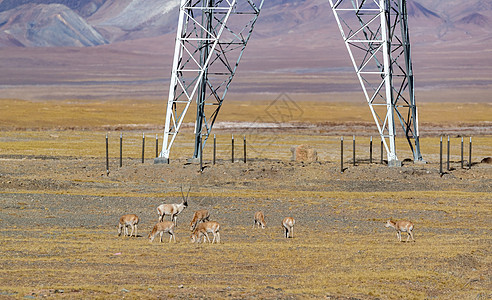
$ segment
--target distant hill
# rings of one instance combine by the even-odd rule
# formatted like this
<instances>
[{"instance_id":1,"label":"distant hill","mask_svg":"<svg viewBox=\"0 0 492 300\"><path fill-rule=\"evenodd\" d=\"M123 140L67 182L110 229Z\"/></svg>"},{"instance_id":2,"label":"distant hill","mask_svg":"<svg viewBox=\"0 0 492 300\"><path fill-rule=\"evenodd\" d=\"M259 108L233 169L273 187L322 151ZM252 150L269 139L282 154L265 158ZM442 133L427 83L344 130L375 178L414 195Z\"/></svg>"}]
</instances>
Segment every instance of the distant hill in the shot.
<instances>
[{"instance_id":1,"label":"distant hill","mask_svg":"<svg viewBox=\"0 0 492 300\"><path fill-rule=\"evenodd\" d=\"M82 47L93 46L105 44L108 42L101 34L90 25L79 15L64 5L58 4L26 4L0 13L0 45L6 46L35 47L69 46Z\"/></svg>"},{"instance_id":2,"label":"distant hill","mask_svg":"<svg viewBox=\"0 0 492 300\"><path fill-rule=\"evenodd\" d=\"M64 5L73 10L81 16L85 18L91 15L97 11L100 6L104 4L107 0L51 0L0 0L0 12L10 10L26 4L60 4Z\"/></svg>"},{"instance_id":3,"label":"distant hill","mask_svg":"<svg viewBox=\"0 0 492 300\"><path fill-rule=\"evenodd\" d=\"M435 12L428 9L418 2L414 1L409 1L407 4L407 11L408 15L410 18L421 17L432 18L436 18L440 19L440 16Z\"/></svg>"},{"instance_id":4,"label":"distant hill","mask_svg":"<svg viewBox=\"0 0 492 300\"><path fill-rule=\"evenodd\" d=\"M490 24L490 22L488 18L483 15L479 13L472 13L458 20L459 23L466 24L473 24L479 26L485 26Z\"/></svg>"},{"instance_id":5,"label":"distant hill","mask_svg":"<svg viewBox=\"0 0 492 300\"><path fill-rule=\"evenodd\" d=\"M145 0L0 0L0 47L42 47L73 46L84 47L159 36L174 32L177 22L179 0L159 0L155 1ZM492 35L492 30L489 25L492 18L492 2L481 0L458 1L454 0L408 0L407 5L412 34L422 35L424 41L455 39L466 33L467 38L485 34ZM301 33L320 32L335 21L327 0L266 0L255 34L258 39L277 36L289 40L292 32Z\"/></svg>"}]
</instances>

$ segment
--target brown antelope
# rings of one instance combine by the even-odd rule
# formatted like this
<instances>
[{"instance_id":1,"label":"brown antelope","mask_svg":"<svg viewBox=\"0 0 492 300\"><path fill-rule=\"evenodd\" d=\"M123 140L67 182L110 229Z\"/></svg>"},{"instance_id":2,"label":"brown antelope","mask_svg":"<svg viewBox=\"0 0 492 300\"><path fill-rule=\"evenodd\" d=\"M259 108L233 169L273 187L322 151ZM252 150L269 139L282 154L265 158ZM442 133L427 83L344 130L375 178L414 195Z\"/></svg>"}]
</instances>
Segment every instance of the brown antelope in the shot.
<instances>
[{"instance_id":1,"label":"brown antelope","mask_svg":"<svg viewBox=\"0 0 492 300\"><path fill-rule=\"evenodd\" d=\"M257 226L258 227L265 228L266 226L266 221L265 221L263 212L259 211L255 213L254 218L254 223L253 227L254 229L256 224Z\"/></svg>"},{"instance_id":2,"label":"brown antelope","mask_svg":"<svg viewBox=\"0 0 492 300\"><path fill-rule=\"evenodd\" d=\"M137 215L133 214L128 214L120 217L119 221L118 232L118 236L120 236L123 230L123 232L124 236L128 236L128 226L131 226L131 230L130 237L132 236L135 231L135 238L137 235L137 225L139 221L139 219Z\"/></svg>"},{"instance_id":3,"label":"brown antelope","mask_svg":"<svg viewBox=\"0 0 492 300\"><path fill-rule=\"evenodd\" d=\"M189 193L191 189L191 185L187 195L185 199L185 197L181 186L181 192L183 199L181 203L179 204L162 204L157 207L157 209L159 216L159 222L163 222L165 214L166 215L170 215L171 217L171 222L172 220L177 228L177 215L183 211L188 205L187 201Z\"/></svg>"},{"instance_id":4,"label":"brown antelope","mask_svg":"<svg viewBox=\"0 0 492 300\"><path fill-rule=\"evenodd\" d=\"M208 221L210 216L208 210L204 210L206 209L202 210L199 210L194 213L192 221L190 223L190 230L193 232L195 229L198 223Z\"/></svg>"},{"instance_id":5,"label":"brown antelope","mask_svg":"<svg viewBox=\"0 0 492 300\"><path fill-rule=\"evenodd\" d=\"M295 219L291 217L285 217L282 222L282 226L285 231L285 237L288 238L293 238L294 234L294 230Z\"/></svg>"},{"instance_id":6,"label":"brown antelope","mask_svg":"<svg viewBox=\"0 0 492 300\"><path fill-rule=\"evenodd\" d=\"M209 221L207 222L199 223L191 235L191 242L195 243L196 242L200 243L201 238L203 237L203 241L205 241L205 237L210 243L210 241L208 234L208 233L212 233L214 237L213 236L212 245L216 240L218 244L219 242L220 244L220 235L219 231L220 229L220 225L218 222L214 221Z\"/></svg>"},{"instance_id":7,"label":"brown antelope","mask_svg":"<svg viewBox=\"0 0 492 300\"><path fill-rule=\"evenodd\" d=\"M174 227L175 227L174 223L171 221L161 221L163 222L158 222L153 228L151 232L149 233L148 238L149 238L151 243L152 243L156 235L159 234L160 236L160 241L162 244L162 237L165 232L169 233L170 237L169 241L170 243L173 238L174 242L176 242L174 231Z\"/></svg>"},{"instance_id":8,"label":"brown antelope","mask_svg":"<svg viewBox=\"0 0 492 300\"><path fill-rule=\"evenodd\" d=\"M404 220L396 221L396 222L389 219L386 223L385 227L387 228L391 227L395 229L397 233L397 237L400 242L401 242L401 232L406 232L407 234L407 242L409 241L410 237L411 237L413 241L415 241L412 233L414 226L412 222Z\"/></svg>"}]
</instances>

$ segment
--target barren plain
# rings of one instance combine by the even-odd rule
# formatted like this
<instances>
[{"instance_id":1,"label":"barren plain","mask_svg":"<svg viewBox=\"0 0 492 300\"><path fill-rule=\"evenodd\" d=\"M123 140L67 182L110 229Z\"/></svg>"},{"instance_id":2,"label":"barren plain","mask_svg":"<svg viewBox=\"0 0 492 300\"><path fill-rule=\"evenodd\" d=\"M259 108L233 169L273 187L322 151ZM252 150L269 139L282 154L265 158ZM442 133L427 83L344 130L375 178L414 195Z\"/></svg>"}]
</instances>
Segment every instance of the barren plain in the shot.
<instances>
[{"instance_id":1,"label":"barren plain","mask_svg":"<svg viewBox=\"0 0 492 300\"><path fill-rule=\"evenodd\" d=\"M72 298L117 299L125 298L278 299L326 298L333 299L488 299L492 297L491 257L492 165L481 161L492 154L489 104L423 103L421 110L422 151L427 164L414 164L405 141L397 140L402 168L390 168L379 162L379 147L374 146L374 162L369 164L368 137L375 134L364 107L348 103L296 102L303 113L279 128L250 122L266 111L270 102L227 102L216 130L218 150L216 165L212 163L211 141L206 145L204 170L186 161L192 152L192 128L188 125L175 144L169 165L154 165L155 135L162 140L162 103L145 101L38 101L2 100L0 144L0 298ZM191 188L189 207L178 216L177 243L150 243L146 236L157 220L156 205L181 201L180 187ZM209 209L212 218L221 224L222 244L190 244L188 225L194 210ZM385 228L383 223L390 218L414 221L416 242L398 242L394 230ZM137 238L117 237L118 217L127 213L136 213L140 219ZM290 161L290 147L305 143L317 149L319 160L312 163ZM451 136L451 169L439 175L439 134ZM296 218L294 239L283 239L280 221L285 215ZM254 213L261 209L266 215L267 229L252 229ZM344 172L340 172L340 135L347 135ZM110 173L106 173L105 136L109 133ZM465 135L465 166L461 168L459 139ZM235 162L231 162L231 134L238 137ZM468 138L473 137L472 167L468 169ZM123 134L123 167L119 166L119 134ZM247 137L247 163L242 162L242 136ZM351 138L356 133L356 165L352 161ZM145 159L141 161L142 132L146 134ZM333 121L324 123L316 122L321 115ZM356 118L347 121L348 113Z\"/></svg>"}]
</instances>

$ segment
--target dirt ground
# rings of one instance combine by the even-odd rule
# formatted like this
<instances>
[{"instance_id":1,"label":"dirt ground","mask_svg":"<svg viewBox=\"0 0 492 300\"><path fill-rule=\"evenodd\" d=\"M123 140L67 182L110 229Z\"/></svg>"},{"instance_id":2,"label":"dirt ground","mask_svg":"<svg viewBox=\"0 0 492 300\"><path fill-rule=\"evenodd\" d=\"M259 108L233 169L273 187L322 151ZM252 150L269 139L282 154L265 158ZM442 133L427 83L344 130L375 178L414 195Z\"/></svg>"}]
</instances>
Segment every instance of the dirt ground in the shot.
<instances>
[{"instance_id":1,"label":"dirt ground","mask_svg":"<svg viewBox=\"0 0 492 300\"><path fill-rule=\"evenodd\" d=\"M202 173L198 172L198 165L179 160L156 165L149 159L143 164L136 159L128 161L121 168L113 166L107 176L104 159L52 156L0 155L0 217L2 246L0 250L0 298L36 298L47 297L88 298L235 298L291 299L306 298L349 299L446 299L462 297L466 299L488 299L492 298L491 219L492 165L476 162L471 170L455 167L441 177L436 164L416 164L406 161L400 169L378 164L358 163L355 167L348 163L342 175L337 162L322 161L310 163L255 158L245 163L220 160L214 166L208 160ZM175 203L181 200L181 186L185 191L191 186L189 205L178 217L177 244L150 243L146 236L157 220L156 206L162 203ZM221 223L222 244L217 245L194 245L189 242L189 224L193 210L208 208L212 219ZM415 243L398 243L394 230L385 228L383 223L390 218L412 220L415 224ZM135 212L140 218L138 238L116 237L118 216ZM294 239L283 239L280 221L285 215L296 218ZM252 230L253 216L258 209L266 214L267 228Z\"/></svg>"}]
</instances>

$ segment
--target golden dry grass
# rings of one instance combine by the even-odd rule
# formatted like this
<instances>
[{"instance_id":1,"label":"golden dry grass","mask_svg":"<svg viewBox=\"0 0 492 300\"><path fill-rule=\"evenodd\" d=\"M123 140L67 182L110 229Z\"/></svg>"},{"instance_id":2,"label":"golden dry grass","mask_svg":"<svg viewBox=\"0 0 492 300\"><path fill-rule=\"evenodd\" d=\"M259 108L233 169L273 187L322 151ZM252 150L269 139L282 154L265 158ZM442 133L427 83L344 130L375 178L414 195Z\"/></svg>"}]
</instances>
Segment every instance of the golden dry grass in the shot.
<instances>
[{"instance_id":1,"label":"golden dry grass","mask_svg":"<svg viewBox=\"0 0 492 300\"><path fill-rule=\"evenodd\" d=\"M163 121L161 103L145 101L129 108L129 102L39 102L3 101L1 110L0 159L0 224L4 229L0 234L0 297L22 298L26 295L94 299L149 298L299 298L352 297L364 299L487 298L492 296L490 271L492 264L490 169L487 165L478 165L469 170L459 170L459 138L453 137L452 156L454 170L447 178L436 175L440 139L432 136L422 137L422 152L431 165L406 166L399 172L377 165L362 164L341 175L338 169L339 136L285 132L255 132L248 135L248 140L262 142L261 147L250 143L250 158L281 159L281 163L274 161L232 164L227 162L230 156L230 131L218 131L220 165L210 167L211 143L207 144L206 157L208 167L202 175L184 161L192 151L192 133L186 130L176 145L172 164L158 169L149 162L155 154L155 133ZM200 187L190 193L194 203L210 199L208 207L222 224L222 245L189 244L186 225L177 229L178 243L149 243L145 237L156 219L155 203L180 197L179 185L193 180ZM490 114L490 104L447 105L428 103L420 119L435 124L487 124ZM314 106L314 102L301 102L304 112L302 122L346 117L350 111L354 122L371 122L364 107L336 104ZM138 238L116 237L115 221L120 213L127 213L135 202L142 214ZM389 217L399 218L408 217L416 224L416 243L398 243L393 230L384 228L383 223ZM244 102L224 107L224 120L251 121L254 115L263 111L268 103ZM321 164L289 164L290 147L301 143L316 146ZM473 161L477 162L491 153L492 139L490 135L474 136ZM288 214L296 215L295 239L283 239L278 219ZM250 231L253 212L259 209L265 210L268 229ZM105 126L110 127L111 176L105 175ZM357 137L357 158L367 160L368 137ZM79 220L77 208L88 214L98 222L83 225L64 221ZM117 168L120 132L124 133L124 168ZM141 127L147 129L146 164L140 164L142 133ZM411 157L404 140L397 139L400 159ZM179 216L179 223L185 224L195 206ZM351 142L349 138L345 160L351 160ZM381 182L394 188L386 190L376 188ZM462 108L464 117L457 118L453 112ZM379 159L379 149L375 146L374 160ZM413 169L426 175L412 175ZM137 131L128 125L137 124Z\"/></svg>"},{"instance_id":2,"label":"golden dry grass","mask_svg":"<svg viewBox=\"0 0 492 300\"><path fill-rule=\"evenodd\" d=\"M84 101L78 100L68 101L32 101L0 99L0 127L7 128L27 128L31 129L68 128L119 127L140 126L148 128L164 126L165 110L165 101L126 100L112 101ZM489 124L492 111L492 103L450 103L441 102L437 103L419 103L419 117L421 125L428 124L442 124L446 125L459 124ZM295 122L308 122L312 123L333 122L374 122L367 106L362 102L329 102L308 100L291 96L303 113L296 116ZM225 101L221 111L219 121L233 121L254 122L257 116L265 116L265 112L272 102L271 100L264 100ZM185 118L185 122L194 122L194 117L191 111Z\"/></svg>"},{"instance_id":3,"label":"golden dry grass","mask_svg":"<svg viewBox=\"0 0 492 300\"><path fill-rule=\"evenodd\" d=\"M46 289L60 289L69 297L86 297L117 298L125 296L133 298L146 297L239 297L256 296L268 298L282 298L288 295L300 297L321 297L325 295L341 295L364 298L401 299L444 298L489 296L487 269L491 264L490 253L490 237L485 242L480 234L488 228L476 228L468 234L438 234L419 231L416 243L397 243L393 231L367 231L363 228L326 228L322 230L311 230L300 223L296 228L294 240L281 239L279 229L271 226L264 230L249 232L248 227L230 225L222 231L223 245L189 245L185 234L178 234L178 243L149 243L141 238L117 238L114 230L100 229L51 228L30 230L27 237L24 229L10 229L10 237L3 236L2 255L0 259L2 283L0 290L21 296L34 292L38 296ZM419 223L420 228L433 227L422 219ZM237 240L236 235L246 235L246 240ZM270 293L267 287L274 288Z\"/></svg>"}]
</instances>

